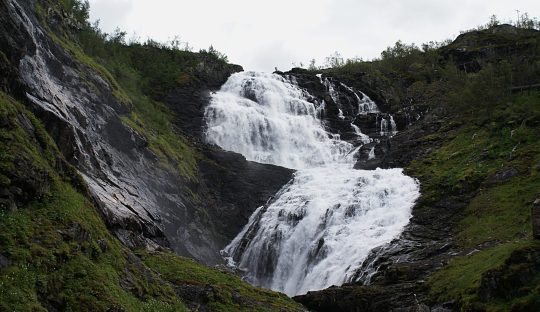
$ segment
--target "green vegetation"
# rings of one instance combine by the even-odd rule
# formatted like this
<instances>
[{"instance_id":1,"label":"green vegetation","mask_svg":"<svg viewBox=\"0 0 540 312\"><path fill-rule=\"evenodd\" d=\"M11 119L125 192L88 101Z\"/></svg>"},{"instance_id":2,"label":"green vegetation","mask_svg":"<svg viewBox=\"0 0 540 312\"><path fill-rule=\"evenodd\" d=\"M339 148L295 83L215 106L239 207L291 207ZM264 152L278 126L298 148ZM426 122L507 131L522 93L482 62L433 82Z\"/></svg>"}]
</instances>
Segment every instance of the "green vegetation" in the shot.
<instances>
[{"instance_id":1,"label":"green vegetation","mask_svg":"<svg viewBox=\"0 0 540 312\"><path fill-rule=\"evenodd\" d=\"M182 300L197 300L197 297L179 298L177 289L194 285L212 289L207 301L197 302L212 311L301 311L300 306L285 295L253 287L236 276L203 266L192 260L185 259L168 252L157 252L150 254L141 251L136 256L111 235L92 203L86 195L84 184L73 168L66 163L39 121L19 103L0 92L0 184L4 195L13 201L0 201L0 299L0 310L13 311L45 311L53 309L71 311L188 311Z\"/></svg>"},{"instance_id":2,"label":"green vegetation","mask_svg":"<svg viewBox=\"0 0 540 312\"><path fill-rule=\"evenodd\" d=\"M458 257L442 270L435 273L431 276L430 284L431 288L431 294L438 302L442 302L458 299L465 310L473 309L473 307L487 309L493 311L505 311L508 307L512 305L512 301L525 301L529 295L533 295L535 291L527 291L524 298L509 300L502 300L485 304L480 303L477 293L483 274L489 270L502 266L515 250L530 247L539 248L539 244L531 241L521 241L497 245L478 252L473 252L469 255ZM535 283L537 285L540 280L536 280Z\"/></svg>"},{"instance_id":3,"label":"green vegetation","mask_svg":"<svg viewBox=\"0 0 540 312\"><path fill-rule=\"evenodd\" d=\"M446 208L457 210L453 213L460 216L457 226L453 225L457 246L463 253L453 258L450 263L434 273L428 278L429 296L432 304L455 300L461 309L480 311L537 311L540 307L540 263L534 256L540 249L540 244L532 240L531 211L532 204L540 195L540 94L537 87L529 87L540 83L540 33L530 30L538 27L538 21L523 15L515 30L506 28L496 32L490 28L500 24L494 17L488 25L462 35L453 42L429 43L419 47L398 42L381 53L381 58L371 61L345 60L337 52L326 61L333 68L317 69L312 60L310 70L326 73L360 88L383 89L391 111L397 112L411 105L422 111L429 110L436 120L423 126L427 129L431 126L436 128L419 139L419 144L432 147L430 153L411 162L405 172L421 180L422 194L416 209L420 213L437 213L441 202L451 201L464 203L465 208ZM520 290L488 299L482 294L485 281L491 274L500 275L509 280L507 288ZM525 253L527 261L517 260L515 254ZM532 277L512 279L514 275Z\"/></svg>"},{"instance_id":4,"label":"green vegetation","mask_svg":"<svg viewBox=\"0 0 540 312\"><path fill-rule=\"evenodd\" d=\"M196 262L190 259L179 257L171 253L166 253L150 254L142 250L139 254L147 266L160 273L163 278L175 285L188 285L205 289L207 285L212 285L206 296L210 299L208 307L214 311L303 311L300 305L290 300L286 295L268 290L255 288L240 280L238 277L226 272L221 272L211 268L201 266Z\"/></svg>"},{"instance_id":5,"label":"green vegetation","mask_svg":"<svg viewBox=\"0 0 540 312\"><path fill-rule=\"evenodd\" d=\"M428 281L432 302L456 300L464 310L479 310L502 311L510 309L519 310L538 306L538 291L540 287L540 270L535 268L530 272L536 276L527 288L518 293L485 301L479 294L482 280L490 270L509 270L504 267L514 252L527 248L539 251L540 245L531 239L530 210L533 202L540 194L540 140L540 92L532 91L511 94L511 87L527 81L531 84L540 82L540 59L534 47L540 36L533 37L516 35L511 39L526 47L514 56L508 56L505 60L484 58L475 60L480 68L471 72L460 63L446 58L444 54L452 45L441 48L419 50L398 44L384 53L381 60L368 64L350 64L336 70L338 74L347 75L361 68L369 73L388 79L387 83L397 90L395 109L407 98L412 98L416 103L437 111L444 124L438 131L422 139L426 142L435 143L434 151L422 158L414 160L407 169L408 173L419 178L422 184L422 195L418 209L429 209L440 200L451 197L468 203L464 211L455 211L464 215L456 230L457 243L466 254L454 258L449 264L433 274ZM514 287L523 287L517 282Z\"/></svg>"},{"instance_id":6,"label":"green vegetation","mask_svg":"<svg viewBox=\"0 0 540 312\"><path fill-rule=\"evenodd\" d=\"M21 103L0 91L0 229L0 311L186 311L199 308L212 311L236 311L240 309L252 311L300 310L299 305L284 295L255 288L232 274L226 274L164 251L135 254L110 233L90 197L84 182L73 167L67 163L39 120ZM51 39L73 56L76 63L71 65L78 70L85 83L91 83L92 79L85 79L89 68L107 81L125 114L121 119L148 140L149 146L161 160L162 166L178 171L188 179L196 177L196 151L172 124L172 114L160 100L173 88L187 85L199 79L199 70L209 70L209 66L224 65L225 57L214 49L197 54L172 48L153 42L126 45L121 38L104 35L87 23L87 3L74 0L56 1L43 0L37 3L37 13L45 24L53 15L68 16L61 24L50 23L49 34ZM194 284L213 289L212 297L200 298L192 293L185 293L181 290ZM0 57L6 62L4 54L0 52Z\"/></svg>"},{"instance_id":7,"label":"green vegetation","mask_svg":"<svg viewBox=\"0 0 540 312\"><path fill-rule=\"evenodd\" d=\"M458 257L447 266L433 275L430 280L434 300L439 302L458 298L465 306L478 300L476 293L483 273L502 265L514 250L527 246L540 247L531 240L531 230L530 209L540 190L540 140L540 127L530 121L540 119L540 92L532 95L518 95L512 99L511 105L505 104L495 107L494 119L498 121L485 124L485 116L479 115L462 120L453 130L438 133L438 140L445 140L442 146L425 158L416 160L407 168L408 172L422 181L422 200L421 209L427 209L439 200L449 196L459 196L472 190L477 190L464 212L464 216L458 226L456 235L458 243L463 250L468 250L473 254L466 256ZM514 176L498 181L496 176L509 171Z\"/></svg>"},{"instance_id":8,"label":"green vegetation","mask_svg":"<svg viewBox=\"0 0 540 312\"><path fill-rule=\"evenodd\" d=\"M111 235L94 207L84 194L84 188L78 190L73 187L79 178L73 169L65 163L40 123L20 104L2 93L0 97L0 119L3 123L0 133L0 173L2 189L11 191L16 207L3 204L0 210L0 255L3 260L0 277L0 309L8 311L45 311L52 307L64 310L91 311L105 311L113 307L134 311L163 311L154 307L169 307L171 311L186 311L185 307L176 297L171 287L155 280L152 272L130 260L129 251ZM23 126L22 120L29 120L32 124ZM122 281L129 287L121 287Z\"/></svg>"},{"instance_id":9,"label":"green vegetation","mask_svg":"<svg viewBox=\"0 0 540 312\"><path fill-rule=\"evenodd\" d=\"M83 65L92 69L108 82L118 100L129 110L121 119L146 139L150 148L159 158L163 166L171 170L175 170L188 179L195 179L197 174L196 163L197 154L195 150L172 123L173 114L162 102L165 96L175 87L184 87L199 83L203 73L215 67L226 66L227 57L212 47L207 50L201 50L198 54L187 50L181 50L179 41L175 39L169 44L163 44L150 40L144 43L134 42L126 43L125 37L126 33L119 30L110 35L102 32L97 25L89 25L88 20L88 5L87 1L64 0L58 5L55 1L44 0L44 4L37 3L39 14L45 25L49 25L49 36ZM55 22L49 23L53 15L64 16L63 12L67 12L76 22L65 22L65 27L58 27ZM43 7L50 8L46 12ZM76 29L72 29L76 23Z\"/></svg>"},{"instance_id":10,"label":"green vegetation","mask_svg":"<svg viewBox=\"0 0 540 312\"><path fill-rule=\"evenodd\" d=\"M418 109L431 109L442 121L440 129L421 139L434 147L429 154L412 162L406 170L422 182L422 196L417 209L432 209L435 204L446 198L458 198L466 204L455 232L456 243L463 252L429 277L430 298L434 303L455 299L464 310L536 310L540 305L540 268L532 255L540 250L540 244L531 239L530 210L533 201L540 196L540 93L534 89L516 90L511 87L540 84L540 36L528 30L538 27L538 20L523 18L516 33L493 33L490 28L500 23L492 18L489 26L479 28L452 43L428 43L419 47L398 42L383 52L380 59L367 62L357 59L345 61L337 52L326 61L333 67L322 71L354 84L358 77L387 91L391 111L398 111L413 101ZM184 311L191 298L180 299L183 289L203 289L207 308L218 311L245 311L302 310L284 295L252 287L231 274L209 268L167 252L130 251L111 235L86 194L84 184L73 168L66 163L39 121L19 103L0 92L0 196L0 309L22 311L68 310ZM225 64L227 57L211 47L198 53L180 49L178 42L168 45L152 41L127 43L121 30L109 35L88 23L88 3L76 0L40 0L36 10L44 23L49 25L49 36L82 66L92 69L109 84L114 95L125 109L122 121L145 137L164 167L178 171L189 180L196 177L197 151L173 125L171 112L162 102L172 89L201 83L203 73ZM482 283L491 271L504 277L525 272L531 278L515 284L518 291L486 301L481 294ZM52 15L64 16L69 15L60 26L48 22ZM529 254L528 262L515 262L515 253ZM320 71L312 60L309 70Z\"/></svg>"}]
</instances>

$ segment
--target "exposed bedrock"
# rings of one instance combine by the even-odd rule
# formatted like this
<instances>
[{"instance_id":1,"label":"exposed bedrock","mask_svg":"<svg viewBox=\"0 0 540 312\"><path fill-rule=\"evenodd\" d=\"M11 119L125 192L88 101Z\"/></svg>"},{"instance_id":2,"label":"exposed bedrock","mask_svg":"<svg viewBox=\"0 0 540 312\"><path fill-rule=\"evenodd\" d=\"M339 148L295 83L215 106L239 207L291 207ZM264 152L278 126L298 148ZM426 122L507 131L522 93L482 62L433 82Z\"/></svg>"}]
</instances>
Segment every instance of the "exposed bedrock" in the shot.
<instances>
[{"instance_id":1,"label":"exposed bedrock","mask_svg":"<svg viewBox=\"0 0 540 312\"><path fill-rule=\"evenodd\" d=\"M51 37L50 30L43 27L36 16L33 1L2 0L0 15L0 43L2 54L2 66L12 78L2 82L2 88L26 98L28 104L42 121L67 160L79 170L110 229L129 247L170 247L178 253L212 264L220 262L219 250L240 230L253 210L266 202L268 198L290 179L291 171L280 167L250 163L239 155L200 143L203 109L209 98L209 92L219 87L231 73L243 69L236 65L224 65L201 62L194 71L196 82L183 89L173 90L164 100L175 114L175 126L193 138L192 146L203 156L199 159L196 179L188 180L175 171L160 165L158 158L149 148L145 138L123 122L121 117L131 113L130 103L118 95L118 87L94 69L76 58Z\"/></svg>"}]
</instances>

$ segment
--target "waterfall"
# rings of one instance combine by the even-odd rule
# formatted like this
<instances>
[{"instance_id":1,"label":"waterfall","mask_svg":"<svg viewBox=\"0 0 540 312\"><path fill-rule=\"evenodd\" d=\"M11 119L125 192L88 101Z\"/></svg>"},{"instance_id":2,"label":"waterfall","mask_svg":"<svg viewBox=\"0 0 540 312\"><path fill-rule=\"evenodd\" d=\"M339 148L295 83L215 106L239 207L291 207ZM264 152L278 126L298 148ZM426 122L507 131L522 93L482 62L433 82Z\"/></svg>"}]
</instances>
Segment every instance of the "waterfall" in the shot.
<instances>
[{"instance_id":1,"label":"waterfall","mask_svg":"<svg viewBox=\"0 0 540 312\"><path fill-rule=\"evenodd\" d=\"M375 102L369 98L365 93L359 92L360 93L362 97L359 96L357 91L343 83L340 83L341 86L349 91L353 94L356 99L358 106L358 114L376 113L379 111L377 106Z\"/></svg>"},{"instance_id":2,"label":"waterfall","mask_svg":"<svg viewBox=\"0 0 540 312\"><path fill-rule=\"evenodd\" d=\"M380 133L381 137L382 136L388 135L388 122L385 118L381 118Z\"/></svg>"},{"instance_id":3,"label":"waterfall","mask_svg":"<svg viewBox=\"0 0 540 312\"><path fill-rule=\"evenodd\" d=\"M357 113L360 114L376 113L379 112L378 107L374 101L370 99L367 95L360 91L358 91L351 87L341 82L338 84L344 89L348 90L350 94L352 94L356 100L357 104ZM338 86L331 80L327 77L323 78L321 74L315 75L320 79L320 83L324 85L328 93L332 99L338 107L339 112L338 117L344 119L342 108L342 104L340 100L339 93L337 90Z\"/></svg>"},{"instance_id":4,"label":"waterfall","mask_svg":"<svg viewBox=\"0 0 540 312\"><path fill-rule=\"evenodd\" d=\"M318 113L323 103L298 87L295 81L273 74L243 72L234 74L213 97L205 112L207 126L206 139L226 149L242 153L247 159L297 169L292 180L278 192L268 204L257 209L245 227L223 251L231 264L246 272L246 279L254 284L294 295L341 284L351 279L371 249L389 242L399 234L410 218L412 206L419 194L419 186L415 180L403 174L402 169L353 170L354 156L359 148L326 132ZM353 124L361 142L366 143L372 141Z\"/></svg>"},{"instance_id":5,"label":"waterfall","mask_svg":"<svg viewBox=\"0 0 540 312\"><path fill-rule=\"evenodd\" d=\"M225 149L241 153L249 160L265 163L275 164L290 168L299 169L344 161L344 157L352 148L351 144L332 137L323 129L317 111L324 103L319 103L312 97L280 75L249 72L233 74L218 93L214 94L210 105L206 108L205 117L207 124L206 136L209 141L218 145Z\"/></svg>"},{"instance_id":6,"label":"waterfall","mask_svg":"<svg viewBox=\"0 0 540 312\"><path fill-rule=\"evenodd\" d=\"M352 123L351 122L351 127L352 127L356 135L357 135L361 142L365 144L373 141L369 136L361 132L360 128L354 124Z\"/></svg>"},{"instance_id":7,"label":"waterfall","mask_svg":"<svg viewBox=\"0 0 540 312\"><path fill-rule=\"evenodd\" d=\"M394 120L392 115L389 115L389 120L385 119L386 118L381 118L380 133L381 136L392 136L396 134L397 132L397 126Z\"/></svg>"},{"instance_id":8,"label":"waterfall","mask_svg":"<svg viewBox=\"0 0 540 312\"><path fill-rule=\"evenodd\" d=\"M397 132L397 126L392 115L390 115L390 119L391 131L392 135L395 135Z\"/></svg>"}]
</instances>

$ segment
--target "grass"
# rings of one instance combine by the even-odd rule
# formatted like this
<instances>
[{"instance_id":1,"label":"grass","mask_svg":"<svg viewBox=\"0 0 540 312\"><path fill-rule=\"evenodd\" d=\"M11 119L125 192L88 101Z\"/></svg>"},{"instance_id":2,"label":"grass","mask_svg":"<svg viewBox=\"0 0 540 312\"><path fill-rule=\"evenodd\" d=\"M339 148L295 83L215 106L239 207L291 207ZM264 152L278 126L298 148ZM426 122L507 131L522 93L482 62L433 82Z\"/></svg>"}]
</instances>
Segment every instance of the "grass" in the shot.
<instances>
[{"instance_id":1,"label":"grass","mask_svg":"<svg viewBox=\"0 0 540 312\"><path fill-rule=\"evenodd\" d=\"M208 307L213 311L302 311L302 307L283 294L267 290L255 288L242 280L237 276L211 268L205 267L190 259L179 257L170 253L149 253L141 251L139 254L147 266L160 273L163 278L175 285L198 285L202 287L210 285L211 289L208 294L209 302Z\"/></svg>"},{"instance_id":2,"label":"grass","mask_svg":"<svg viewBox=\"0 0 540 312\"><path fill-rule=\"evenodd\" d=\"M175 290L184 285L204 285L212 289L210 302L199 302L210 311L300 311L302 307L285 295L266 290L258 289L242 281L239 277L206 267L192 260L179 257L169 252L139 253L142 261L114 237L109 232L95 207L85 194L85 190L75 171L66 163L41 124L22 104L0 92L0 182L3 190L14 190L14 195L18 194L17 188L23 188L24 197L16 199L17 209L0 206L0 254L3 264L0 268L0 311L45 311L53 309L71 311L189 311ZM21 122L22 116L30 121L33 128L24 128Z\"/></svg>"},{"instance_id":3,"label":"grass","mask_svg":"<svg viewBox=\"0 0 540 312\"><path fill-rule=\"evenodd\" d=\"M97 213L87 199L66 183L56 182L51 191L52 195L45 200L33 202L15 213L1 212L0 223L2 227L1 240L2 254L10 260L11 265L2 270L0 277L0 305L3 310L28 311L40 310L46 311L48 305L69 311L106 311L112 307L121 308L131 311L152 311L152 302L171 307L179 311L186 311L184 305L178 300L170 287L164 284L149 284L140 270L127 261L125 251L118 241L111 236ZM131 276L137 276L134 283L140 295L127 291L121 287L119 281L131 270ZM82 238L67 238L64 233L68 233L75 225L80 228Z\"/></svg>"},{"instance_id":4,"label":"grass","mask_svg":"<svg viewBox=\"0 0 540 312\"><path fill-rule=\"evenodd\" d=\"M0 311L45 311L49 310L82 311L189 311L177 293L177 289L187 284L207 285L213 289L211 302L199 302L203 309L214 311L290 311L301 310L299 305L285 295L255 288L232 275L223 273L167 252L157 252L150 255L140 253L145 262L123 245L110 233L90 199L81 177L64 159L39 120L20 103L0 91L0 200L0 261ZM62 28L48 31L53 41L68 52L73 58L83 80L90 82L86 77L87 67L103 78L110 86L113 94L130 112L121 117L123 122L145 137L151 150L157 155L163 168L177 171L189 180L196 177L196 151L172 125L172 114L158 99L174 86L191 83L195 79L188 71L199 63L196 54L169 50L162 47L114 45L107 48L105 58L88 54ZM38 2L37 12L43 20L47 18L44 8ZM141 57L132 60L124 53L128 50ZM190 278L179 279L174 272L181 272ZM166 75L161 75L160 70L169 67ZM123 50L117 56L110 55L117 52L116 47ZM154 63L160 63L159 67L144 67ZM32 126L23 126L27 119ZM152 82L160 85L152 89ZM159 84L161 79L165 79L167 83ZM70 5L73 1L61 2ZM187 66L178 68L178 63ZM198 298L188 298L190 302Z\"/></svg>"},{"instance_id":5,"label":"grass","mask_svg":"<svg viewBox=\"0 0 540 312\"><path fill-rule=\"evenodd\" d=\"M430 297L435 302L457 300L464 310L480 308L496 311L508 309L512 306L534 304L540 280L536 281L528 292L519 298L506 298L487 303L481 303L477 293L482 277L487 271L500 269L506 262L514 251L526 248L538 249L540 246L530 238L532 233L530 215L531 204L540 194L540 126L535 122L540 116L540 93L515 95L508 104L497 106L490 121L480 114L463 118L458 127L449 127L450 130L437 132L435 139L443 144L425 158L414 160L407 169L408 173L419 178L422 183L422 206L427 207L448 196L459 196L472 192L473 197L464 210L464 216L457 226L456 233L457 243L461 250L468 250L472 254L455 257L449 264L429 277ZM497 173L514 171L515 176L500 180L494 179Z\"/></svg>"},{"instance_id":6,"label":"grass","mask_svg":"<svg viewBox=\"0 0 540 312\"><path fill-rule=\"evenodd\" d=\"M134 102L136 107L139 106L141 112L133 111L129 115L120 117L124 123L133 129L147 140L149 144L149 148L159 157L161 166L170 170L178 172L187 179L196 179L197 169L197 165L196 160L199 156L196 151L183 136L177 134L176 130L173 130L172 119L172 113L162 104L156 101L152 105L152 110L148 111L148 106L136 100ZM152 101L146 98L147 101Z\"/></svg>"},{"instance_id":7,"label":"grass","mask_svg":"<svg viewBox=\"0 0 540 312\"><path fill-rule=\"evenodd\" d=\"M499 245L456 258L447 265L444 269L437 272L432 275L429 280L431 291L431 295L439 302L443 302L453 300L457 300L461 302L465 305L477 300L477 292L483 273L494 268L501 267L515 249L531 246L535 246L531 240L523 240L516 242L510 242Z\"/></svg>"},{"instance_id":8,"label":"grass","mask_svg":"<svg viewBox=\"0 0 540 312\"><path fill-rule=\"evenodd\" d=\"M427 120L417 132L421 133L431 126L439 130L419 138L420 143L433 149L428 155L414 160L405 168L406 173L421 180L421 196L416 207L417 212L433 215L444 206L457 211L445 212L446 216L458 216L462 219L456 225L448 225L455 234L458 249L469 255L455 256L451 262L429 277L431 303L439 303L454 299L463 310L509 310L538 311L540 307L540 268L531 269L532 274L539 275L518 295L481 302L477 292L483 277L494 269L504 272L514 269L507 263L514 253L521 250L539 250L540 246L531 240L531 207L534 200L540 197L540 92L510 94L510 87L537 82L540 76L539 36L519 29L516 34L493 33L489 30L476 33L474 40L458 41L445 47L433 42L420 49L412 45L404 45L399 42L385 51L380 59L369 61L348 61L342 66L322 71L361 89L385 91L384 100L394 114L405 105L438 117L440 124ZM475 57L474 61L479 62L476 72L463 72L452 58L444 55L453 48L471 51L491 51L482 57ZM465 207L458 205L445 205L446 201L463 203ZM512 173L505 179L497 178L505 173Z\"/></svg>"},{"instance_id":9,"label":"grass","mask_svg":"<svg viewBox=\"0 0 540 312\"><path fill-rule=\"evenodd\" d=\"M62 29L53 30L49 28L48 33L51 38L77 61L92 70L108 83L115 98L131 112L121 117L125 124L131 127L148 141L148 147L158 156L160 165L167 170L175 171L187 179L191 180L196 179L197 172L196 161L196 151L172 124L172 113L164 104L159 101L168 91L176 86L190 83L194 78L185 72L194 68L199 63L196 53L172 50L164 47L136 45L128 46L121 43L108 43L102 35L89 26L85 30L79 33L78 39L67 31ZM85 79L85 70L81 70L80 74L83 81L90 83L91 79ZM78 1L64 1L61 6L69 6ZM46 22L46 15L42 12L39 16ZM38 13L44 10L38 2Z\"/></svg>"},{"instance_id":10,"label":"grass","mask_svg":"<svg viewBox=\"0 0 540 312\"><path fill-rule=\"evenodd\" d=\"M467 215L460 224L458 239L465 248L471 248L486 242L498 241L503 242L515 240L526 239L532 235L531 227L530 210L540 187L540 183L538 179L534 180L529 178L516 178L511 182L483 191L472 200L467 209Z\"/></svg>"},{"instance_id":11,"label":"grass","mask_svg":"<svg viewBox=\"0 0 540 312\"><path fill-rule=\"evenodd\" d=\"M149 144L149 148L159 157L161 165L165 168L178 172L187 179L195 180L197 173L197 168L196 159L198 156L194 147L190 145L187 139L173 126L172 119L174 115L164 104L143 93L143 74L132 67L114 59L109 61L102 62L114 71L117 80L127 92L133 106L133 110L128 114L122 117L122 121L140 134L145 137Z\"/></svg>"},{"instance_id":12,"label":"grass","mask_svg":"<svg viewBox=\"0 0 540 312\"><path fill-rule=\"evenodd\" d=\"M0 92L0 119L7 125L0 130L0 173L3 189L23 188L24 195L15 211L1 207L0 212L0 253L9 263L0 270L0 310L11 311L46 311L50 305L63 310L92 311L105 311L112 307L117 307L132 311L161 311L152 307L167 306L176 311L186 311L185 307L176 297L171 287L163 283L151 283L141 267L129 261L127 256L129 252L111 235L91 202L79 191L72 186L73 178L68 175L75 173L62 160L56 148L37 119L19 103ZM136 276L132 282L135 291L125 291L118 282L128 276ZM31 121L33 131L23 128L20 123L21 115ZM21 171L18 164L28 167ZM31 176L37 172L37 177Z\"/></svg>"},{"instance_id":13,"label":"grass","mask_svg":"<svg viewBox=\"0 0 540 312\"><path fill-rule=\"evenodd\" d=\"M108 70L106 68L84 53L79 46L78 46L70 40L62 36L57 36L54 32L50 31L49 34L56 44L60 45L78 61L86 66L90 68L100 75L109 85L112 89L112 93L119 101L119 102L130 107L131 103L131 99Z\"/></svg>"}]
</instances>

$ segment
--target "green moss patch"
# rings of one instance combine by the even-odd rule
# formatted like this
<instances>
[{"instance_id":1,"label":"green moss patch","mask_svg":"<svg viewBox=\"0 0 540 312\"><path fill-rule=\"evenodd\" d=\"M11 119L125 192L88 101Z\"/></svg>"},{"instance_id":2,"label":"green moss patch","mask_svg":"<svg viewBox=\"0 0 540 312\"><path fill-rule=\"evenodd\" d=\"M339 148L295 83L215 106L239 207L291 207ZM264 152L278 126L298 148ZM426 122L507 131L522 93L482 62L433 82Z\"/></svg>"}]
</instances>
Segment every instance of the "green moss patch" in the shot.
<instances>
[{"instance_id":1,"label":"green moss patch","mask_svg":"<svg viewBox=\"0 0 540 312\"><path fill-rule=\"evenodd\" d=\"M190 285L195 288L206 289L206 300L208 300L208 308L213 311L303 311L302 306L288 298L286 295L268 290L256 288L243 281L237 276L230 273L220 271L216 269L205 267L190 259L179 257L173 254L162 253L152 254L141 252L139 254L146 265L156 271L166 280L179 287L184 287Z\"/></svg>"},{"instance_id":2,"label":"green moss patch","mask_svg":"<svg viewBox=\"0 0 540 312\"><path fill-rule=\"evenodd\" d=\"M422 205L427 207L448 196L459 196L472 192L473 196L463 212L464 215L456 230L457 242L466 255L455 257L449 264L433 274L429 280L432 299L437 302L455 300L468 309L480 306L484 309L504 310L512 305L516 298L501 298L493 301L493 305L480 302L477 291L486 272L500 268L509 258L514 251L527 247L538 249L539 245L530 239L532 232L530 219L532 203L540 194L540 177L539 173L540 155L540 127L536 121L540 115L538 110L539 94L534 93L529 95L519 95L512 98L511 102L495 107L493 115L494 122L486 122L481 115L466 118L462 124L446 132L437 132L437 141L443 142L442 146L424 158L413 161L406 171L422 180ZM533 287L519 300L528 297L535 298L536 284L532 283Z\"/></svg>"},{"instance_id":3,"label":"green moss patch","mask_svg":"<svg viewBox=\"0 0 540 312\"><path fill-rule=\"evenodd\" d=\"M131 311L162 311L158 307L169 307L171 311L186 311L184 305L177 299L171 287L153 278L153 274L130 259L129 252L110 233L90 201L72 186L74 172L63 160L38 120L20 104L4 94L0 94L0 120L7 125L0 130L0 173L4 190L11 190L12 194L2 193L15 202L17 207L3 206L0 211L0 255L3 261L0 270L0 310L19 311L45 311L53 308L70 311L108 311L111 307ZM27 171L15 170L21 161ZM18 196L19 190L25 192L25 196ZM28 175L29 170L38 177Z\"/></svg>"}]
</instances>

